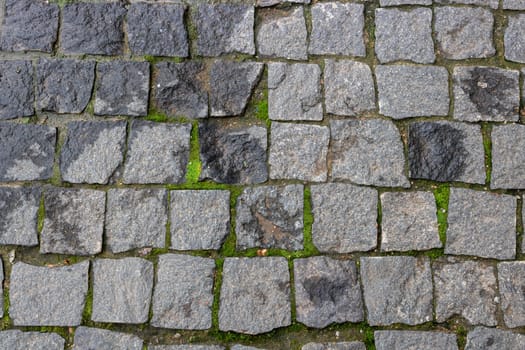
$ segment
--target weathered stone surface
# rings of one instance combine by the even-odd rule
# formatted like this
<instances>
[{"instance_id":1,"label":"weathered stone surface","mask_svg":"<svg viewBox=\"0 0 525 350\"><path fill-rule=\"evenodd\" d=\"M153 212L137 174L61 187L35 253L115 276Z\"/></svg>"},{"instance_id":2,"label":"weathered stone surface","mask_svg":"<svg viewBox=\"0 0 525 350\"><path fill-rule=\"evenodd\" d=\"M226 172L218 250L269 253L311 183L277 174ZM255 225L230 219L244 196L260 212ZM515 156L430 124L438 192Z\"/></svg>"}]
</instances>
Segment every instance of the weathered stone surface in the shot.
<instances>
[{"instance_id":1,"label":"weathered stone surface","mask_svg":"<svg viewBox=\"0 0 525 350\"><path fill-rule=\"evenodd\" d=\"M253 347L249 346L239 345L235 345L230 348L232 350L263 350L260 348Z\"/></svg>"},{"instance_id":2,"label":"weathered stone surface","mask_svg":"<svg viewBox=\"0 0 525 350\"><path fill-rule=\"evenodd\" d=\"M211 67L210 76L210 91L211 115L219 117L226 116L239 116L244 110L255 86L259 80L264 67L264 63L248 62L220 61L215 61Z\"/></svg>"},{"instance_id":3,"label":"weathered stone surface","mask_svg":"<svg viewBox=\"0 0 525 350\"><path fill-rule=\"evenodd\" d=\"M493 34L494 18L492 14L489 10L477 7L436 7L434 11L435 15L434 29L436 33L437 47L441 55L446 58L458 60L472 58L484 58L494 56L495 50L493 39Z\"/></svg>"},{"instance_id":4,"label":"weathered stone surface","mask_svg":"<svg viewBox=\"0 0 525 350\"><path fill-rule=\"evenodd\" d=\"M270 172L271 179L294 179L306 181L322 182L327 180L327 158L329 138L329 129L324 126L273 122L271 126L271 142L269 158Z\"/></svg>"},{"instance_id":5,"label":"weathered stone surface","mask_svg":"<svg viewBox=\"0 0 525 350\"><path fill-rule=\"evenodd\" d=\"M467 340L465 350L508 350L521 349L525 347L525 335L504 330L484 327L477 327L467 334Z\"/></svg>"},{"instance_id":6,"label":"weathered stone surface","mask_svg":"<svg viewBox=\"0 0 525 350\"><path fill-rule=\"evenodd\" d=\"M435 198L431 192L389 192L381 194L382 221L381 224L382 229L381 248L382 251L397 251L424 250L442 247L438 231Z\"/></svg>"},{"instance_id":7,"label":"weathered stone surface","mask_svg":"<svg viewBox=\"0 0 525 350\"><path fill-rule=\"evenodd\" d=\"M107 330L87 327L79 327L75 330L74 343L74 350L89 350L93 349L102 350L118 350L122 349L133 350L141 350L143 347L143 341L139 337L129 334Z\"/></svg>"},{"instance_id":8,"label":"weathered stone surface","mask_svg":"<svg viewBox=\"0 0 525 350\"><path fill-rule=\"evenodd\" d=\"M389 6L410 5L430 5L432 4L432 0L380 0L380 5L383 7Z\"/></svg>"},{"instance_id":9,"label":"weathered stone surface","mask_svg":"<svg viewBox=\"0 0 525 350\"><path fill-rule=\"evenodd\" d=\"M523 326L525 326L525 295L523 292L525 289L525 261L518 261L514 262L505 262L498 264L498 284L501 297L501 307L503 311L504 321L507 327L513 328Z\"/></svg>"},{"instance_id":10,"label":"weathered stone surface","mask_svg":"<svg viewBox=\"0 0 525 350\"><path fill-rule=\"evenodd\" d=\"M116 122L108 121L74 121L67 124L68 131L65 142L61 149L60 164L60 169L63 180L72 183L92 183L105 184L109 182L123 161L126 138L126 129L127 125L125 121Z\"/></svg>"},{"instance_id":11,"label":"weathered stone surface","mask_svg":"<svg viewBox=\"0 0 525 350\"><path fill-rule=\"evenodd\" d=\"M128 142L127 157L124 168L123 177L123 183L179 183L183 181L186 173L186 168L189 156L191 124L169 124L135 120L131 127L131 134Z\"/></svg>"},{"instance_id":12,"label":"weathered stone surface","mask_svg":"<svg viewBox=\"0 0 525 350\"><path fill-rule=\"evenodd\" d=\"M375 52L377 57L380 62L384 63L401 60L409 60L418 63L433 63L435 60L434 47L432 36L432 10L427 8L416 8L412 10L388 9L380 8L375 10Z\"/></svg>"},{"instance_id":13,"label":"weathered stone surface","mask_svg":"<svg viewBox=\"0 0 525 350\"><path fill-rule=\"evenodd\" d=\"M37 221L41 192L40 188L34 187L0 187L0 245L10 245L33 246L38 245L37 226ZM0 313L3 311L0 307Z\"/></svg>"},{"instance_id":14,"label":"weathered stone surface","mask_svg":"<svg viewBox=\"0 0 525 350\"><path fill-rule=\"evenodd\" d=\"M495 316L497 305L497 287L494 267L485 262L467 261L457 261L450 257L448 260L434 262L433 264L435 291L436 318L437 322L444 322L449 318L457 314L462 316L471 324L482 324L492 326L497 324Z\"/></svg>"},{"instance_id":15,"label":"weathered stone surface","mask_svg":"<svg viewBox=\"0 0 525 350\"><path fill-rule=\"evenodd\" d=\"M19 117L29 116L33 115L34 111L33 102L34 102L33 81L33 69L30 61L24 61L19 60L15 61L0 61L0 119L11 119Z\"/></svg>"},{"instance_id":16,"label":"weathered stone surface","mask_svg":"<svg viewBox=\"0 0 525 350\"><path fill-rule=\"evenodd\" d=\"M55 4L51 4L46 1L34 0L5 0L5 14L3 18L2 33L0 39L0 46L2 51L22 51L31 50L47 52L52 52L57 36L59 17L59 7Z\"/></svg>"},{"instance_id":17,"label":"weathered stone surface","mask_svg":"<svg viewBox=\"0 0 525 350\"><path fill-rule=\"evenodd\" d=\"M516 211L517 201L515 196L498 194L459 188L451 188L449 201L447 238L445 248L445 254L466 255L472 255L486 258L503 259L514 259L516 252Z\"/></svg>"},{"instance_id":18,"label":"weathered stone surface","mask_svg":"<svg viewBox=\"0 0 525 350\"><path fill-rule=\"evenodd\" d=\"M525 1L523 0L503 0L502 7L503 5L503 9L516 10L524 10L525 8Z\"/></svg>"},{"instance_id":19,"label":"weathered stone surface","mask_svg":"<svg viewBox=\"0 0 525 350\"><path fill-rule=\"evenodd\" d=\"M236 215L236 239L237 248L241 250L254 247L269 248L278 248L290 250L301 250L303 246L303 212L304 202L303 185L289 185L287 186L266 186L246 188L237 200Z\"/></svg>"},{"instance_id":20,"label":"weathered stone surface","mask_svg":"<svg viewBox=\"0 0 525 350\"><path fill-rule=\"evenodd\" d=\"M366 50L364 40L364 4L332 2L327 3L316 3L311 7L312 21L312 29L308 51L311 54L326 55L324 54L359 56L366 56Z\"/></svg>"},{"instance_id":21,"label":"weathered stone surface","mask_svg":"<svg viewBox=\"0 0 525 350\"><path fill-rule=\"evenodd\" d=\"M0 258L0 295L3 295L4 273L3 270L3 263ZM4 315L4 300L1 300L0 303L0 317L3 317ZM0 341L1 343L1 339Z\"/></svg>"},{"instance_id":22,"label":"weathered stone surface","mask_svg":"<svg viewBox=\"0 0 525 350\"><path fill-rule=\"evenodd\" d=\"M98 259L93 262L93 306L91 319L96 322L125 323L137 324L147 322L150 302L152 292L154 272L153 264L146 260L139 258L131 258L113 259Z\"/></svg>"},{"instance_id":23,"label":"weathered stone surface","mask_svg":"<svg viewBox=\"0 0 525 350\"><path fill-rule=\"evenodd\" d=\"M104 191L85 189L75 189L51 188L44 193L44 201L45 213L44 224L40 239L40 253L49 253L83 255L92 255L101 252L104 220L105 202L106 195Z\"/></svg>"},{"instance_id":24,"label":"weathered stone surface","mask_svg":"<svg viewBox=\"0 0 525 350\"><path fill-rule=\"evenodd\" d=\"M106 245L112 253L117 253L127 251L131 249L143 247L156 247L161 248L165 247L167 215L167 191L162 189L133 189L110 189L107 193L107 208L105 224L105 229Z\"/></svg>"},{"instance_id":25,"label":"weathered stone surface","mask_svg":"<svg viewBox=\"0 0 525 350\"><path fill-rule=\"evenodd\" d=\"M86 296L88 289L88 278L89 260L73 265L58 267L46 267L34 266L19 262L13 265L10 279L9 298L10 302L9 315L15 326L75 326L80 325Z\"/></svg>"},{"instance_id":26,"label":"weathered stone surface","mask_svg":"<svg viewBox=\"0 0 525 350\"><path fill-rule=\"evenodd\" d=\"M148 350L225 350L225 347L217 345L160 345L156 346L150 345L152 346L148 346Z\"/></svg>"},{"instance_id":27,"label":"weathered stone surface","mask_svg":"<svg viewBox=\"0 0 525 350\"><path fill-rule=\"evenodd\" d=\"M256 5L259 7L266 7L275 5L283 3L291 3L308 4L312 1L310 0L256 0Z\"/></svg>"},{"instance_id":28,"label":"weathered stone surface","mask_svg":"<svg viewBox=\"0 0 525 350\"><path fill-rule=\"evenodd\" d=\"M158 4L134 3L129 8L127 15L127 30L130 49L136 55L171 56L188 57L189 49L187 34L184 23L185 6L178 4Z\"/></svg>"},{"instance_id":29,"label":"weathered stone surface","mask_svg":"<svg viewBox=\"0 0 525 350\"><path fill-rule=\"evenodd\" d=\"M239 53L255 55L254 34L254 7L246 4L234 4L224 3L222 4L200 4L193 16L193 21L196 27L198 35L196 48L198 53L203 56L217 56L230 53Z\"/></svg>"},{"instance_id":30,"label":"weathered stone surface","mask_svg":"<svg viewBox=\"0 0 525 350\"><path fill-rule=\"evenodd\" d=\"M525 14L519 14L515 15L508 15L508 24L505 30L504 41L505 59L516 62L525 63L525 46L521 44L521 38L523 38L525 34Z\"/></svg>"},{"instance_id":31,"label":"weathered stone surface","mask_svg":"<svg viewBox=\"0 0 525 350\"><path fill-rule=\"evenodd\" d=\"M408 148L410 177L416 179L425 179L444 182L451 181L485 184L485 167L483 142L480 125L476 125L456 122L438 121L440 122L417 122L409 125Z\"/></svg>"},{"instance_id":32,"label":"weathered stone surface","mask_svg":"<svg viewBox=\"0 0 525 350\"><path fill-rule=\"evenodd\" d=\"M209 329L212 325L213 286L215 263L214 259L184 255L166 254L159 257L152 309L153 313L151 324L156 327L175 329Z\"/></svg>"},{"instance_id":33,"label":"weathered stone surface","mask_svg":"<svg viewBox=\"0 0 525 350\"><path fill-rule=\"evenodd\" d=\"M63 350L65 345L65 340L56 333L25 332L17 330L0 331L0 348L5 349L11 349L16 350L20 349L43 350Z\"/></svg>"},{"instance_id":34,"label":"weathered stone surface","mask_svg":"<svg viewBox=\"0 0 525 350\"><path fill-rule=\"evenodd\" d=\"M321 252L340 253L348 253L358 251L368 251L376 247L377 243L377 193L375 189L345 184L332 183L328 184L313 185L311 189L312 211L313 216L312 235L313 243Z\"/></svg>"},{"instance_id":35,"label":"weathered stone surface","mask_svg":"<svg viewBox=\"0 0 525 350\"><path fill-rule=\"evenodd\" d=\"M230 195L229 191L219 190L179 190L170 192L170 218L171 248L178 250L219 250L226 237L230 232Z\"/></svg>"},{"instance_id":36,"label":"weathered stone surface","mask_svg":"<svg viewBox=\"0 0 525 350\"><path fill-rule=\"evenodd\" d=\"M279 57L296 60L303 60L307 59L307 30L302 6L285 12L277 12L261 20L256 37L257 42L258 54L262 56L275 57Z\"/></svg>"},{"instance_id":37,"label":"weathered stone surface","mask_svg":"<svg viewBox=\"0 0 525 350\"><path fill-rule=\"evenodd\" d=\"M365 350L366 348L365 343L354 341L356 342L349 342L327 343L309 343L303 346L300 350Z\"/></svg>"},{"instance_id":38,"label":"weathered stone surface","mask_svg":"<svg viewBox=\"0 0 525 350\"><path fill-rule=\"evenodd\" d=\"M508 125L501 125L493 126L491 134L492 144L492 159L491 188L505 188L518 189L525 188L525 170L522 165L525 161L525 154L523 150L525 146L525 126L517 124L512 124Z\"/></svg>"},{"instance_id":39,"label":"weathered stone surface","mask_svg":"<svg viewBox=\"0 0 525 350\"><path fill-rule=\"evenodd\" d=\"M481 6L489 7L493 9L497 9L499 4L499 0L436 0L435 2L439 4L445 5L456 4L470 5Z\"/></svg>"},{"instance_id":40,"label":"weathered stone surface","mask_svg":"<svg viewBox=\"0 0 525 350\"><path fill-rule=\"evenodd\" d=\"M253 184L265 182L269 176L266 162L267 156L267 128L258 126L241 126L234 124L228 125L221 123L209 121L199 123L200 158L202 163L201 180L211 179L216 182L231 184Z\"/></svg>"},{"instance_id":41,"label":"weathered stone surface","mask_svg":"<svg viewBox=\"0 0 525 350\"><path fill-rule=\"evenodd\" d=\"M37 90L36 105L38 110L60 113L80 113L84 111L90 99L95 77L95 62L88 60L54 59L50 59L40 58L36 67L36 80Z\"/></svg>"},{"instance_id":42,"label":"weathered stone surface","mask_svg":"<svg viewBox=\"0 0 525 350\"><path fill-rule=\"evenodd\" d=\"M219 320L219 330L224 331L233 331L248 334L255 334L264 333L279 327L285 327L291 324L290 287L290 279L287 260L283 257L266 257L262 258L226 258L224 262L220 295Z\"/></svg>"},{"instance_id":43,"label":"weathered stone surface","mask_svg":"<svg viewBox=\"0 0 525 350\"><path fill-rule=\"evenodd\" d=\"M377 350L405 350L409 349L428 350L458 350L456 334L451 334L438 332L412 331L375 331L374 333L375 343Z\"/></svg>"},{"instance_id":44,"label":"weathered stone surface","mask_svg":"<svg viewBox=\"0 0 525 350\"><path fill-rule=\"evenodd\" d=\"M377 81L378 90L379 108L381 114L397 119L421 116L447 116L449 108L448 73L445 67L430 66L378 65L375 70Z\"/></svg>"},{"instance_id":45,"label":"weathered stone surface","mask_svg":"<svg viewBox=\"0 0 525 350\"><path fill-rule=\"evenodd\" d=\"M454 68L454 118L459 120L475 122L478 121L518 121L519 117L520 92L519 85L519 71L502 69L494 67L477 67L466 66Z\"/></svg>"},{"instance_id":46,"label":"weathered stone surface","mask_svg":"<svg viewBox=\"0 0 525 350\"><path fill-rule=\"evenodd\" d=\"M362 257L360 271L364 292L364 299L367 310L368 323L373 326L401 323L412 325L421 324L432 320L432 279L429 258L418 258L407 256L389 256L387 257Z\"/></svg>"}]
</instances>

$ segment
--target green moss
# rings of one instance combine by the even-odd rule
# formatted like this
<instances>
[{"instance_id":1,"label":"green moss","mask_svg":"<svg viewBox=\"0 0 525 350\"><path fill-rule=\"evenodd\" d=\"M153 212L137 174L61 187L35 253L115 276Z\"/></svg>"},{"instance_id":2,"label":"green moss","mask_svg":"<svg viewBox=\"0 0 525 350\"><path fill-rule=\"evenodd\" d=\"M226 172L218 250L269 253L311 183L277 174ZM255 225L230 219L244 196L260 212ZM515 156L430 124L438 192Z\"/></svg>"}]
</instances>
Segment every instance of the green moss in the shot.
<instances>
[{"instance_id":1,"label":"green moss","mask_svg":"<svg viewBox=\"0 0 525 350\"><path fill-rule=\"evenodd\" d=\"M40 234L42 231L44 225L45 213L44 195L42 195L40 199L39 207L37 215L37 232Z\"/></svg>"},{"instance_id":2,"label":"green moss","mask_svg":"<svg viewBox=\"0 0 525 350\"><path fill-rule=\"evenodd\" d=\"M492 148L491 141L491 128L492 128L490 124L485 122L484 124L483 122L481 128L482 132L483 142L485 157L486 181L486 185L489 186L491 181L492 155L491 152Z\"/></svg>"},{"instance_id":3,"label":"green moss","mask_svg":"<svg viewBox=\"0 0 525 350\"><path fill-rule=\"evenodd\" d=\"M268 129L271 125L271 120L269 119L268 108L268 90L264 89L262 93L262 97L257 101L255 103L255 114L256 118L264 122Z\"/></svg>"},{"instance_id":4,"label":"green moss","mask_svg":"<svg viewBox=\"0 0 525 350\"><path fill-rule=\"evenodd\" d=\"M147 116L144 119L149 121L167 123L189 123L192 121L191 120L183 116L171 117L162 112L155 109L151 109Z\"/></svg>"},{"instance_id":5,"label":"green moss","mask_svg":"<svg viewBox=\"0 0 525 350\"><path fill-rule=\"evenodd\" d=\"M4 316L0 320L0 330L5 330L11 328L12 324L12 322L9 315L9 309L10 303L8 295L8 291L7 288L4 288L3 295Z\"/></svg>"},{"instance_id":6,"label":"green moss","mask_svg":"<svg viewBox=\"0 0 525 350\"><path fill-rule=\"evenodd\" d=\"M468 331L464 326L460 325L456 328L455 332L456 332L459 349L464 349L466 344L467 335Z\"/></svg>"},{"instance_id":7,"label":"green moss","mask_svg":"<svg viewBox=\"0 0 525 350\"><path fill-rule=\"evenodd\" d=\"M93 290L92 283L89 283L88 291L86 295L85 302L85 306L82 315L82 324L87 324L92 321L91 320L93 304Z\"/></svg>"},{"instance_id":8,"label":"green moss","mask_svg":"<svg viewBox=\"0 0 525 350\"><path fill-rule=\"evenodd\" d=\"M223 258L219 258L215 260L215 265L216 265L213 291L214 299L212 307L212 326L215 333L219 333L219 316L220 294L220 290L222 283L222 275L224 260Z\"/></svg>"},{"instance_id":9,"label":"green moss","mask_svg":"<svg viewBox=\"0 0 525 350\"><path fill-rule=\"evenodd\" d=\"M430 249L432 250L425 251L423 254L431 259L436 259L444 255L444 249ZM440 238L443 242L443 240L440 235Z\"/></svg>"},{"instance_id":10,"label":"green moss","mask_svg":"<svg viewBox=\"0 0 525 350\"><path fill-rule=\"evenodd\" d=\"M446 243L446 232L448 225L447 218L448 220L448 206L449 202L450 188L448 184L442 184L437 187L434 191L435 198L437 210L438 227L439 235L440 239L443 245Z\"/></svg>"},{"instance_id":11,"label":"green moss","mask_svg":"<svg viewBox=\"0 0 525 350\"><path fill-rule=\"evenodd\" d=\"M200 148L198 136L198 123L195 121L192 126L190 146L190 155L186 175L186 183L191 184L198 183L200 175L202 166L200 159Z\"/></svg>"},{"instance_id":12,"label":"green moss","mask_svg":"<svg viewBox=\"0 0 525 350\"><path fill-rule=\"evenodd\" d=\"M364 324L363 329L363 341L365 344L367 350L374 350L376 349L375 345L374 336L374 330L369 326Z\"/></svg>"},{"instance_id":13,"label":"green moss","mask_svg":"<svg viewBox=\"0 0 525 350\"><path fill-rule=\"evenodd\" d=\"M309 187L305 187L304 194L304 253L310 256L319 254L318 250L313 243L312 233L313 217L311 201L311 191Z\"/></svg>"}]
</instances>

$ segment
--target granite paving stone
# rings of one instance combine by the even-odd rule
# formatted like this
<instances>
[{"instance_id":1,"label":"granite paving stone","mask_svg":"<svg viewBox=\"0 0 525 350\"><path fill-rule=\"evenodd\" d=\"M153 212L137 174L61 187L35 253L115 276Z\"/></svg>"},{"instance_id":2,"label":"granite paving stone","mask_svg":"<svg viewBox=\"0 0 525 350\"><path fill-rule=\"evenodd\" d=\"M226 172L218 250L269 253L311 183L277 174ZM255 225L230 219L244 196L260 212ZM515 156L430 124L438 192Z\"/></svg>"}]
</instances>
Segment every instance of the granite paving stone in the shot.
<instances>
[{"instance_id":1,"label":"granite paving stone","mask_svg":"<svg viewBox=\"0 0 525 350\"><path fill-rule=\"evenodd\" d=\"M155 345L157 346L150 345L152 346L148 346L148 350L225 350L226 348L222 346L218 345Z\"/></svg>"},{"instance_id":2,"label":"granite paving stone","mask_svg":"<svg viewBox=\"0 0 525 350\"><path fill-rule=\"evenodd\" d=\"M234 350L262 350L264 349L248 346L247 346L236 344L229 349Z\"/></svg>"},{"instance_id":3,"label":"granite paving stone","mask_svg":"<svg viewBox=\"0 0 525 350\"><path fill-rule=\"evenodd\" d=\"M38 187L20 187L0 187L0 245L7 245L32 246L38 245L37 220L41 194L41 189ZM3 310L0 307L0 314Z\"/></svg>"},{"instance_id":4,"label":"granite paving stone","mask_svg":"<svg viewBox=\"0 0 525 350\"><path fill-rule=\"evenodd\" d=\"M75 326L80 325L86 297L88 290L88 279L89 261L84 261L76 264L56 267L33 266L22 262L15 263L12 267L9 289L9 316L15 326Z\"/></svg>"},{"instance_id":5,"label":"granite paving stone","mask_svg":"<svg viewBox=\"0 0 525 350\"><path fill-rule=\"evenodd\" d=\"M447 5L453 4L464 5L469 5L480 6L489 7L492 9L497 9L499 4L499 0L438 0L434 1L438 4Z\"/></svg>"},{"instance_id":6,"label":"granite paving stone","mask_svg":"<svg viewBox=\"0 0 525 350\"><path fill-rule=\"evenodd\" d=\"M525 1L523 0L503 0L502 5L503 9L514 10L525 10Z\"/></svg>"},{"instance_id":7,"label":"granite paving stone","mask_svg":"<svg viewBox=\"0 0 525 350\"><path fill-rule=\"evenodd\" d=\"M34 110L33 69L31 61L21 60L4 60L0 62L0 120L7 119L30 116L34 114Z\"/></svg>"},{"instance_id":8,"label":"granite paving stone","mask_svg":"<svg viewBox=\"0 0 525 350\"><path fill-rule=\"evenodd\" d=\"M355 342L348 342L326 343L309 343L303 346L300 350L365 350L366 348L365 344L361 342L353 341Z\"/></svg>"},{"instance_id":9,"label":"granite paving stone","mask_svg":"<svg viewBox=\"0 0 525 350\"><path fill-rule=\"evenodd\" d=\"M515 262L504 262L498 264L498 284L501 297L501 308L503 312L504 321L507 327L512 328L525 326L525 295L523 292L525 289L525 261L517 261Z\"/></svg>"},{"instance_id":10,"label":"granite paving stone","mask_svg":"<svg viewBox=\"0 0 525 350\"><path fill-rule=\"evenodd\" d=\"M477 327L470 331L467 335L465 350L510 350L525 348L525 335L506 330L484 327Z\"/></svg>"},{"instance_id":11,"label":"granite paving stone","mask_svg":"<svg viewBox=\"0 0 525 350\"><path fill-rule=\"evenodd\" d=\"M75 330L73 350L89 350L93 349L100 350L143 350L143 340L134 335L103 329L92 328L81 326Z\"/></svg>"},{"instance_id":12,"label":"granite paving stone","mask_svg":"<svg viewBox=\"0 0 525 350\"><path fill-rule=\"evenodd\" d=\"M522 165L525 161L525 155L522 151L525 146L525 126L517 124L510 124L508 125L498 125L493 126L491 134L492 147L491 148L492 167L490 187L494 189L498 188L511 189L518 189L525 188L525 170Z\"/></svg>"},{"instance_id":13,"label":"granite paving stone","mask_svg":"<svg viewBox=\"0 0 525 350\"><path fill-rule=\"evenodd\" d=\"M284 3L291 3L306 4L310 4L312 0L256 0L256 5L259 7L265 7L272 6Z\"/></svg>"},{"instance_id":14,"label":"granite paving stone","mask_svg":"<svg viewBox=\"0 0 525 350\"><path fill-rule=\"evenodd\" d=\"M380 0L379 2L382 7L392 6L409 5L432 5L432 0Z\"/></svg>"},{"instance_id":15,"label":"granite paving stone","mask_svg":"<svg viewBox=\"0 0 525 350\"><path fill-rule=\"evenodd\" d=\"M6 330L4 331L0 331L0 348L4 349L23 350L21 349L42 350L63 350L65 345L65 341L62 337L55 333L28 332L24 332L19 330Z\"/></svg>"},{"instance_id":16,"label":"granite paving stone","mask_svg":"<svg viewBox=\"0 0 525 350\"><path fill-rule=\"evenodd\" d=\"M506 60L522 63L525 63L525 45L522 44L520 39L525 35L525 14L518 13L518 14L509 15L507 18L508 22L504 35L504 55Z\"/></svg>"},{"instance_id":17,"label":"granite paving stone","mask_svg":"<svg viewBox=\"0 0 525 350\"><path fill-rule=\"evenodd\" d=\"M390 331L374 331L374 337L377 350L405 350L409 349L428 350L458 350L457 339L455 334L452 334L440 332L416 331Z\"/></svg>"}]
</instances>

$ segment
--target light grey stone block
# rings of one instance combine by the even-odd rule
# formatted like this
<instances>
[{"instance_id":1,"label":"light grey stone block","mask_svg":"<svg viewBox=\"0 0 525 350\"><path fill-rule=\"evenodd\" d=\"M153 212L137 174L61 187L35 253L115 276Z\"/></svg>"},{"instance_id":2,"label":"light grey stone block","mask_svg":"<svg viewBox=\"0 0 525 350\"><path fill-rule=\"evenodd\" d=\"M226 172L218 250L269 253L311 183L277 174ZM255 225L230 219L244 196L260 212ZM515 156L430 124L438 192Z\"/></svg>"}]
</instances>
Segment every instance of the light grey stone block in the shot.
<instances>
[{"instance_id":1,"label":"light grey stone block","mask_svg":"<svg viewBox=\"0 0 525 350\"><path fill-rule=\"evenodd\" d=\"M525 261L518 261L514 262L504 262L498 264L498 284L501 297L501 306L503 313L504 321L507 327L513 328L518 327L525 326L525 295L523 292L525 289Z\"/></svg>"},{"instance_id":2,"label":"light grey stone block","mask_svg":"<svg viewBox=\"0 0 525 350\"><path fill-rule=\"evenodd\" d=\"M63 350L65 345L65 341L62 337L55 333L25 332L18 330L6 330L0 332L0 348L4 349L17 350L29 349L34 350Z\"/></svg>"},{"instance_id":3,"label":"light grey stone block","mask_svg":"<svg viewBox=\"0 0 525 350\"><path fill-rule=\"evenodd\" d=\"M428 350L458 350L457 339L455 334L451 334L439 332L419 331L397 331L375 331L374 334L375 342L377 350L405 350L409 349Z\"/></svg>"},{"instance_id":4,"label":"light grey stone block","mask_svg":"<svg viewBox=\"0 0 525 350\"><path fill-rule=\"evenodd\" d=\"M504 330L484 327L477 327L467 334L467 340L465 350L508 350L521 349L525 347L525 335Z\"/></svg>"},{"instance_id":5,"label":"light grey stone block","mask_svg":"<svg viewBox=\"0 0 525 350\"><path fill-rule=\"evenodd\" d=\"M89 350L93 349L100 350L143 350L143 340L134 335L102 329L86 327L80 326L75 331L73 350Z\"/></svg>"},{"instance_id":6,"label":"light grey stone block","mask_svg":"<svg viewBox=\"0 0 525 350\"><path fill-rule=\"evenodd\" d=\"M37 187L0 187L0 245L10 245L33 246L38 245L37 222L41 193L41 189Z\"/></svg>"},{"instance_id":7,"label":"light grey stone block","mask_svg":"<svg viewBox=\"0 0 525 350\"><path fill-rule=\"evenodd\" d=\"M494 189L500 188L507 189L518 189L525 188L525 169L521 166L525 161L525 153L521 151L525 148L525 126L517 124L511 124L507 125L497 125L493 126L491 134L492 147L491 152L492 163L491 182L490 187Z\"/></svg>"}]
</instances>

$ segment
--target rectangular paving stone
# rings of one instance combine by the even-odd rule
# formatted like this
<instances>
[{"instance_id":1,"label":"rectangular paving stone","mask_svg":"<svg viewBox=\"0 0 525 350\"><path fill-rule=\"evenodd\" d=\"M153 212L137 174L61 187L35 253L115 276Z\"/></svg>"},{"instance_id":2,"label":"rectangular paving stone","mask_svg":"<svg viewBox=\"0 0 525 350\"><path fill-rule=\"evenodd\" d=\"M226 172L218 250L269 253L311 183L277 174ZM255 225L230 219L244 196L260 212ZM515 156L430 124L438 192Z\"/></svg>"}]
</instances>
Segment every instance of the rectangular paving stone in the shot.
<instances>
[{"instance_id":1,"label":"rectangular paving stone","mask_svg":"<svg viewBox=\"0 0 525 350\"><path fill-rule=\"evenodd\" d=\"M523 292L525 289L525 261L517 261L515 262L504 262L498 264L498 284L501 297L501 307L503 314L505 325L510 328L520 327L525 325L525 295Z\"/></svg>"},{"instance_id":2,"label":"rectangular paving stone","mask_svg":"<svg viewBox=\"0 0 525 350\"><path fill-rule=\"evenodd\" d=\"M366 348L365 343L354 341L356 342L348 342L326 343L309 343L303 346L300 350L365 350Z\"/></svg>"},{"instance_id":3,"label":"rectangular paving stone","mask_svg":"<svg viewBox=\"0 0 525 350\"><path fill-rule=\"evenodd\" d=\"M525 10L525 1L523 0L503 0L503 1L502 5L503 9L514 10Z\"/></svg>"},{"instance_id":4,"label":"rectangular paving stone","mask_svg":"<svg viewBox=\"0 0 525 350\"><path fill-rule=\"evenodd\" d=\"M493 125L491 133L491 138L492 146L491 151L492 167L490 188L495 189L500 188L509 189L518 189L525 188L525 170L522 165L525 160L525 154L523 150L525 146L525 126L517 124L510 124L508 125Z\"/></svg>"},{"instance_id":5,"label":"rectangular paving stone","mask_svg":"<svg viewBox=\"0 0 525 350\"><path fill-rule=\"evenodd\" d=\"M149 347L148 345L148 350L225 350L226 348L222 346L218 345L159 345L155 346L151 345Z\"/></svg>"},{"instance_id":6,"label":"rectangular paving stone","mask_svg":"<svg viewBox=\"0 0 525 350\"><path fill-rule=\"evenodd\" d=\"M439 332L419 331L397 331L374 331L374 338L377 350L404 350L408 349L429 350L458 350L457 339L456 334L451 334Z\"/></svg>"},{"instance_id":7,"label":"rectangular paving stone","mask_svg":"<svg viewBox=\"0 0 525 350\"><path fill-rule=\"evenodd\" d=\"M475 327L472 331L468 332L465 350L504 350L523 349L525 346L525 335L505 330L493 328L481 327Z\"/></svg>"},{"instance_id":8,"label":"rectangular paving stone","mask_svg":"<svg viewBox=\"0 0 525 350\"><path fill-rule=\"evenodd\" d=\"M254 347L241 345L237 344L238 345L232 345L234 346L230 347L230 350L262 350L264 349Z\"/></svg>"},{"instance_id":9,"label":"rectangular paving stone","mask_svg":"<svg viewBox=\"0 0 525 350\"><path fill-rule=\"evenodd\" d=\"M134 335L103 329L100 329L80 326L75 330L74 341L74 350L89 350L93 349L102 350L117 350L121 349L134 350L139 350L143 349L143 340Z\"/></svg>"},{"instance_id":10,"label":"rectangular paving stone","mask_svg":"<svg viewBox=\"0 0 525 350\"><path fill-rule=\"evenodd\" d=\"M38 245L37 220L40 202L41 190L39 187L20 187L0 187L0 245L9 245L32 246ZM0 307L0 313L3 311Z\"/></svg>"},{"instance_id":11,"label":"rectangular paving stone","mask_svg":"<svg viewBox=\"0 0 525 350\"><path fill-rule=\"evenodd\" d=\"M525 46L521 45L520 40L525 34L525 14L518 13L507 16L508 23L504 35L504 55L506 60L522 63L525 63Z\"/></svg>"},{"instance_id":12,"label":"rectangular paving stone","mask_svg":"<svg viewBox=\"0 0 525 350\"><path fill-rule=\"evenodd\" d=\"M480 6L489 7L492 9L497 9L499 4L499 0L437 0L435 1L437 4L448 5L452 4L469 5Z\"/></svg>"},{"instance_id":13,"label":"rectangular paving stone","mask_svg":"<svg viewBox=\"0 0 525 350\"><path fill-rule=\"evenodd\" d=\"M311 3L311 0L256 0L256 6L259 7L264 7L273 6L278 4L287 3L307 4Z\"/></svg>"},{"instance_id":14,"label":"rectangular paving stone","mask_svg":"<svg viewBox=\"0 0 525 350\"><path fill-rule=\"evenodd\" d=\"M384 7L389 6L410 5L427 5L427 6L432 4L432 0L380 0L380 6Z\"/></svg>"},{"instance_id":15,"label":"rectangular paving stone","mask_svg":"<svg viewBox=\"0 0 525 350\"><path fill-rule=\"evenodd\" d=\"M55 333L27 332L23 332L19 330L7 330L3 331L0 331L0 348L5 349L13 349L50 350L63 350L65 345L65 341L62 337Z\"/></svg>"},{"instance_id":16,"label":"rectangular paving stone","mask_svg":"<svg viewBox=\"0 0 525 350\"><path fill-rule=\"evenodd\" d=\"M86 297L88 290L88 279L89 261L85 261L73 265L56 267L33 266L19 261L13 265L10 278L9 293L9 315L15 326L75 326L80 325Z\"/></svg>"},{"instance_id":17,"label":"rectangular paving stone","mask_svg":"<svg viewBox=\"0 0 525 350\"><path fill-rule=\"evenodd\" d=\"M20 117L31 116L34 114L34 109L33 74L33 69L31 61L17 60L4 60L0 62L0 120L5 119L11 119Z\"/></svg>"}]
</instances>

